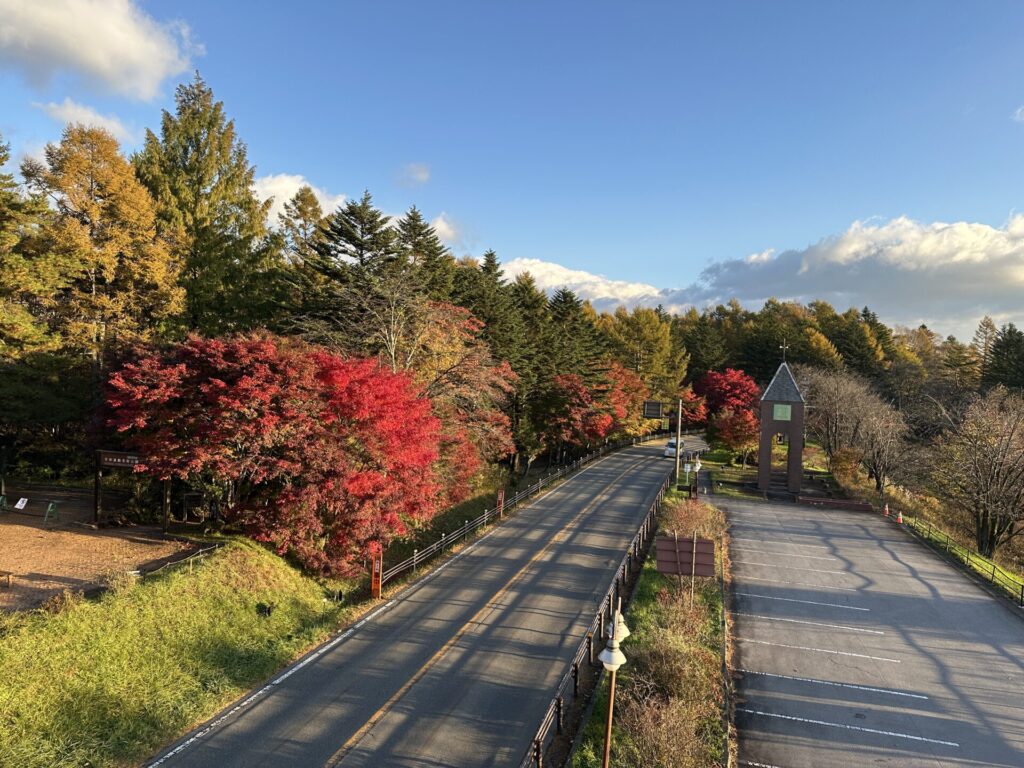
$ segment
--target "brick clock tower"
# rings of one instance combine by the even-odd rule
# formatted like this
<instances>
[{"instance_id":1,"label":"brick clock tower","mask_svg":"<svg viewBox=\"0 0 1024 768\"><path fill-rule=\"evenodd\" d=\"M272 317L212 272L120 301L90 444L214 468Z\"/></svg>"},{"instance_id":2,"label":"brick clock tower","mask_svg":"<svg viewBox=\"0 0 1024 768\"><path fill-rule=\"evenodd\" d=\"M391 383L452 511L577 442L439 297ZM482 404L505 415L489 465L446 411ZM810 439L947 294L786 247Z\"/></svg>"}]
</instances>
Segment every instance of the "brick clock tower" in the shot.
<instances>
[{"instance_id":1,"label":"brick clock tower","mask_svg":"<svg viewBox=\"0 0 1024 768\"><path fill-rule=\"evenodd\" d=\"M801 489L805 415L805 402L787 363L783 362L763 394L760 404L760 431L758 477L758 489L767 491L771 485L771 459L772 447L777 435L786 435L788 444L786 484L787 491L798 494Z\"/></svg>"}]
</instances>

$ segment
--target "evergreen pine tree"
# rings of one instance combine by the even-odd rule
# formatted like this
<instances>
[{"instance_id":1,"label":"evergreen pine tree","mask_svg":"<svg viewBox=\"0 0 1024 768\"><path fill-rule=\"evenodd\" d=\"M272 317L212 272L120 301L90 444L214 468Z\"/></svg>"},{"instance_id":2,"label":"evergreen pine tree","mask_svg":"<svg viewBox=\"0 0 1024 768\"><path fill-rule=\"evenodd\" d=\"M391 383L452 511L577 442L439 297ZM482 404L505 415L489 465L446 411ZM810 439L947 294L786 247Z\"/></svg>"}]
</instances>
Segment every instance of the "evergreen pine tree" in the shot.
<instances>
[{"instance_id":1,"label":"evergreen pine tree","mask_svg":"<svg viewBox=\"0 0 1024 768\"><path fill-rule=\"evenodd\" d=\"M259 319L253 316L263 304L266 282L263 274L277 265L272 239L267 238L266 219L269 202L260 202L253 192L254 168L248 162L246 146L237 138L233 121L226 118L222 102L215 101L212 90L197 73L192 83L177 86L175 114L163 111L160 137L147 130L144 147L134 158L137 173L156 201L160 234L170 241L173 252L182 261L182 284L186 292L186 321L189 329L209 333L246 327Z\"/></svg>"},{"instance_id":2,"label":"evergreen pine tree","mask_svg":"<svg viewBox=\"0 0 1024 768\"><path fill-rule=\"evenodd\" d=\"M998 385L1013 389L1024 388L1024 332L1020 331L1013 323L1008 323L1000 329L991 349L991 359L984 385L988 387Z\"/></svg>"},{"instance_id":3,"label":"evergreen pine tree","mask_svg":"<svg viewBox=\"0 0 1024 768\"><path fill-rule=\"evenodd\" d=\"M397 261L401 252L398 235L390 225L390 218L373 205L372 195L367 189L360 199L348 201L327 218L323 230L323 238L316 246L317 251L336 265L352 265L362 271L371 273L383 269Z\"/></svg>"},{"instance_id":4,"label":"evergreen pine tree","mask_svg":"<svg viewBox=\"0 0 1024 768\"><path fill-rule=\"evenodd\" d=\"M398 246L403 257L416 268L416 277L418 284L431 299L438 301L450 301L452 296L453 282L456 265L448 249L443 245L434 228L422 215L416 206L412 206L406 214L397 223Z\"/></svg>"},{"instance_id":5,"label":"evergreen pine tree","mask_svg":"<svg viewBox=\"0 0 1024 768\"><path fill-rule=\"evenodd\" d=\"M979 361L980 371L980 378L983 383L987 381L992 361L992 350L999 333L998 329L990 316L985 315L980 322L971 342Z\"/></svg>"}]
</instances>

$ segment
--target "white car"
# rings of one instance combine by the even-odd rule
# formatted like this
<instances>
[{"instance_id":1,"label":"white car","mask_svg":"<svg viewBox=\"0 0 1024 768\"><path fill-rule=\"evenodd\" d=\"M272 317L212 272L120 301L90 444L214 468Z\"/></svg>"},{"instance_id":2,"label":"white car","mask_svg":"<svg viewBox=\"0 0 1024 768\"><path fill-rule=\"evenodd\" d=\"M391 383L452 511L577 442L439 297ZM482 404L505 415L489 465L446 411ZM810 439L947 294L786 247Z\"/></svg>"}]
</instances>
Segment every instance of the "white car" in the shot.
<instances>
[{"instance_id":1,"label":"white car","mask_svg":"<svg viewBox=\"0 0 1024 768\"><path fill-rule=\"evenodd\" d=\"M676 438L670 438L664 450L663 457L675 458L676 454Z\"/></svg>"}]
</instances>

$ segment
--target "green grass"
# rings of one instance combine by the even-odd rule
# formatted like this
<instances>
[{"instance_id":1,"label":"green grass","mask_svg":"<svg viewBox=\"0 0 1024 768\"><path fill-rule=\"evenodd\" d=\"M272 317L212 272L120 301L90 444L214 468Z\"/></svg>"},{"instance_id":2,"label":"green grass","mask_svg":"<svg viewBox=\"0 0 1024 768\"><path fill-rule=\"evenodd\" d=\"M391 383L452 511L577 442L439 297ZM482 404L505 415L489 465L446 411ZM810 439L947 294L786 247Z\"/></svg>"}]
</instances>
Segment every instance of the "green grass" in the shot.
<instances>
[{"instance_id":1,"label":"green grass","mask_svg":"<svg viewBox=\"0 0 1024 768\"><path fill-rule=\"evenodd\" d=\"M131 766L276 671L306 648L323 638L355 609L326 602L324 588L266 550L245 540L233 540L189 572L186 567L138 582L124 581L95 601L67 597L57 612L40 611L0 616L0 765L27 768ZM256 614L258 601L275 606L269 618Z\"/></svg>"},{"instance_id":2,"label":"green grass","mask_svg":"<svg viewBox=\"0 0 1024 768\"><path fill-rule=\"evenodd\" d=\"M907 525L912 527L920 537L936 548L1004 591L1013 599L1020 602L1022 597L1022 586L1024 579L1020 574L1006 569L993 561L960 544L945 532L929 522L905 515L904 520Z\"/></svg>"},{"instance_id":3,"label":"green grass","mask_svg":"<svg viewBox=\"0 0 1024 768\"><path fill-rule=\"evenodd\" d=\"M681 591L676 578L659 574L651 557L644 564L626 619L632 634L622 645L628 663L619 671L611 764L620 768L633 768L638 765L680 768L709 768L722 764L728 746L722 711L723 696L721 672L721 592L716 579L699 580L692 609L689 605L689 586L687 578ZM572 768L596 768L601 765L607 709L607 675L596 695L593 711L571 762ZM692 507L678 517L679 528L697 528L701 535L717 536L724 524L718 512L694 516ZM668 517L673 503L681 503L669 496Z\"/></svg>"}]
</instances>

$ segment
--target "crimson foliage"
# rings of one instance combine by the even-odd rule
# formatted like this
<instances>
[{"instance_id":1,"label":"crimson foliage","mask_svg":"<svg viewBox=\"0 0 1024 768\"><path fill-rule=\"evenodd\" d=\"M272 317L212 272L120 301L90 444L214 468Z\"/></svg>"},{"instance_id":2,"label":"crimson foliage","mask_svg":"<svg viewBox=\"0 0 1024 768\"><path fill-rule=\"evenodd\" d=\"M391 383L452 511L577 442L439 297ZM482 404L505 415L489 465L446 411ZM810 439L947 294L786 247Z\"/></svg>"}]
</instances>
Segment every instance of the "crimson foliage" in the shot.
<instances>
[{"instance_id":1,"label":"crimson foliage","mask_svg":"<svg viewBox=\"0 0 1024 768\"><path fill-rule=\"evenodd\" d=\"M224 340L193 338L166 351L143 353L112 376L107 391L112 423L146 459L136 470L161 478L177 477L206 486L224 502L226 519L241 525L255 539L270 543L282 554L289 554L308 569L335 574L351 573L360 559L407 532L409 522L430 519L445 500L438 479L441 426L430 405L405 374L391 372L372 360L340 358L321 349L268 336Z\"/></svg>"},{"instance_id":2,"label":"crimson foliage","mask_svg":"<svg viewBox=\"0 0 1024 768\"><path fill-rule=\"evenodd\" d=\"M713 415L727 408L735 412L755 408L760 397L760 389L752 378L740 370L729 368L721 372L710 371L695 384L694 391L705 398L708 410Z\"/></svg>"}]
</instances>

